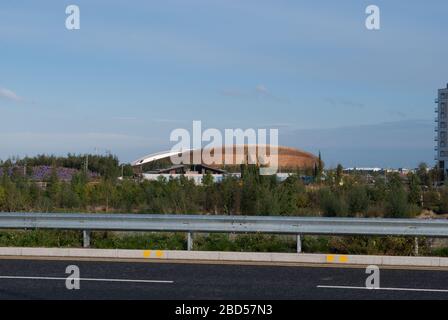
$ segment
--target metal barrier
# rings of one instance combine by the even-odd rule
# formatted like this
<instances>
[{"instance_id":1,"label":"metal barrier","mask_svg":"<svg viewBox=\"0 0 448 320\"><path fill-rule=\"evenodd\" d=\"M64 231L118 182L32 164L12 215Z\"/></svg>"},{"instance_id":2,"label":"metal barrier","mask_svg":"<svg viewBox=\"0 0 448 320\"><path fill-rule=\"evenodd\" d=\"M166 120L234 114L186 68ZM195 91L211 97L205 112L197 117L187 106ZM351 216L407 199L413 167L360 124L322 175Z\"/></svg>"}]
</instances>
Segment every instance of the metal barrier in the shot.
<instances>
[{"instance_id":1,"label":"metal barrier","mask_svg":"<svg viewBox=\"0 0 448 320\"><path fill-rule=\"evenodd\" d=\"M260 233L297 235L297 251L301 253L301 235L354 235L375 236L448 237L448 220L395 219L339 218L311 217L259 216L227 216L205 215L121 214L84 214L62 213L0 213L0 228L7 229L50 229L83 230L84 246L89 247L91 230L140 231L184 232L188 234L187 246L190 251L193 246L193 233Z\"/></svg>"}]
</instances>

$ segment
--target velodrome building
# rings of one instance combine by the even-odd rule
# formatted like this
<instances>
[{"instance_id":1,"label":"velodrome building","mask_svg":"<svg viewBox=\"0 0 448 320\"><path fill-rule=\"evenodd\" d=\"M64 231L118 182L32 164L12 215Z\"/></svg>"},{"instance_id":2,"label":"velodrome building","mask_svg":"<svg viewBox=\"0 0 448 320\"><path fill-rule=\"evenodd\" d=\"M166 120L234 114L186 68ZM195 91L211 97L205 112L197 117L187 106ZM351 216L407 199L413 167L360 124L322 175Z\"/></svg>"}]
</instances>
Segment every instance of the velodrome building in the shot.
<instances>
[{"instance_id":1,"label":"velodrome building","mask_svg":"<svg viewBox=\"0 0 448 320\"><path fill-rule=\"evenodd\" d=\"M243 145L229 147L221 147L222 160L209 163L204 163L201 156L205 152L213 156L215 155L216 149L203 149L179 151L173 151L159 152L148 155L138 159L132 162L135 174L143 179L150 180L156 180L161 177L168 178L177 178L183 175L188 178L194 180L196 184L201 184L204 174L211 174L215 182L219 182L227 175L240 176L239 168L241 164L257 164L252 155L253 149L259 151L259 146L255 146ZM319 158L308 152L294 148L282 146L275 147L267 146L267 156L274 152L277 156L277 164L278 170L277 177L281 180L286 179L290 174L315 168L318 164ZM179 164L173 164L171 157L177 157L186 160ZM227 155L234 159L234 162L225 161ZM195 161L195 159L201 159L200 161Z\"/></svg>"}]
</instances>

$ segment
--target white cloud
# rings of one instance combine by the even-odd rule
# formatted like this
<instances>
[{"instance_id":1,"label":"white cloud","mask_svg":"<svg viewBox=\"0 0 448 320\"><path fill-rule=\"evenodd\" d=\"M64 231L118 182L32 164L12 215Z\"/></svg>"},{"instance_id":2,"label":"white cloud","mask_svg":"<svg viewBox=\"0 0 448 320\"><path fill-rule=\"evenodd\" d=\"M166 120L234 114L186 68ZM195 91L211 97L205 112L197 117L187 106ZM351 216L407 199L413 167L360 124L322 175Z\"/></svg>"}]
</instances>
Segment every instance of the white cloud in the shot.
<instances>
[{"instance_id":1,"label":"white cloud","mask_svg":"<svg viewBox=\"0 0 448 320\"><path fill-rule=\"evenodd\" d=\"M256 88L257 93L264 95L269 95L269 91L268 90L265 86L260 84L261 85L257 85Z\"/></svg>"},{"instance_id":2,"label":"white cloud","mask_svg":"<svg viewBox=\"0 0 448 320\"><path fill-rule=\"evenodd\" d=\"M266 86L262 84L258 84L254 88L250 90L230 89L223 90L219 93L224 96L234 98L257 99L268 99L276 102L285 103L289 103L287 99L279 97L271 93L271 92Z\"/></svg>"},{"instance_id":3,"label":"white cloud","mask_svg":"<svg viewBox=\"0 0 448 320\"><path fill-rule=\"evenodd\" d=\"M189 122L184 119L183 120L179 119L162 118L156 118L151 120L154 122L159 123L182 123Z\"/></svg>"},{"instance_id":4,"label":"white cloud","mask_svg":"<svg viewBox=\"0 0 448 320\"><path fill-rule=\"evenodd\" d=\"M0 87L0 98L2 98L10 100L17 102L23 101L23 98L19 96L14 92L13 91L6 88Z\"/></svg>"}]
</instances>

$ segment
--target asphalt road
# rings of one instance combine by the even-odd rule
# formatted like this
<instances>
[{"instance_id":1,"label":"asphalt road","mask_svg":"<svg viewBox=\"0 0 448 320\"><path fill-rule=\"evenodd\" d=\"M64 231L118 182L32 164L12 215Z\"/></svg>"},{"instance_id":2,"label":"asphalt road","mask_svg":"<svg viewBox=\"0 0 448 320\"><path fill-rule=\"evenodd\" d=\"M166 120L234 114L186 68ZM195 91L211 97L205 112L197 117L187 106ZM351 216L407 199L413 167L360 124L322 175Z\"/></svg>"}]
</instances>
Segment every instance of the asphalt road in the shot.
<instances>
[{"instance_id":1,"label":"asphalt road","mask_svg":"<svg viewBox=\"0 0 448 320\"><path fill-rule=\"evenodd\" d=\"M164 263L118 262L28 260L14 260L0 259L0 299L182 299L260 299L265 300L294 299L448 299L448 271L434 270L410 270L382 269L380 276L381 290L364 290L366 275L363 268L341 268L327 267L228 265ZM80 290L67 290L65 278L69 275L65 273L67 265L75 265L80 268Z\"/></svg>"}]
</instances>

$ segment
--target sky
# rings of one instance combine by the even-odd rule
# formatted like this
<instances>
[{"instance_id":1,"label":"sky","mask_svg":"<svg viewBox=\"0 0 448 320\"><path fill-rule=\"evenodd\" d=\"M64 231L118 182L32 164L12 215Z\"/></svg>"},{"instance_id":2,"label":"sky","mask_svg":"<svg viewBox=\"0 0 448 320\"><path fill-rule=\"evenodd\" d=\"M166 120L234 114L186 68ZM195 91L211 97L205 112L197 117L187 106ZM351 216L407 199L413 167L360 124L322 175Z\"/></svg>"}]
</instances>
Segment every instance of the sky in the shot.
<instances>
[{"instance_id":1,"label":"sky","mask_svg":"<svg viewBox=\"0 0 448 320\"><path fill-rule=\"evenodd\" d=\"M420 161L434 164L434 101L438 89L448 84L448 44L446 39L448 4L445 0L383 1L377 0L364 1L236 0L95 1L75 0L33 1L18 0L0 2L0 159L37 154L96 153L113 152L124 163L153 152L170 149L174 143L169 140L171 131L177 128L192 129L192 120L201 120L203 128L279 128L279 143L316 153L320 151L327 166L356 166L415 167ZM372 3L380 8L381 29L371 31L365 27L366 7ZM80 8L80 30L66 30L66 7L73 4Z\"/></svg>"}]
</instances>

